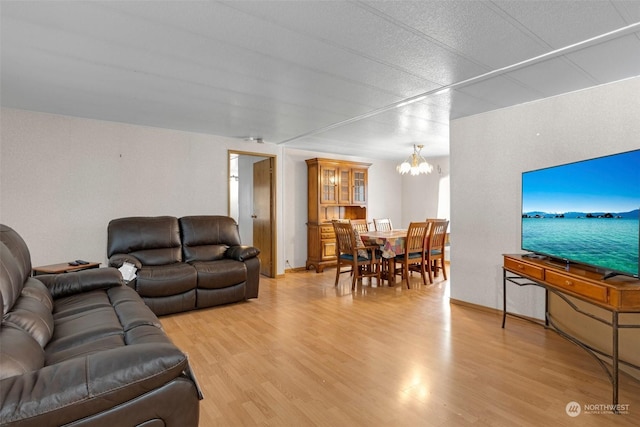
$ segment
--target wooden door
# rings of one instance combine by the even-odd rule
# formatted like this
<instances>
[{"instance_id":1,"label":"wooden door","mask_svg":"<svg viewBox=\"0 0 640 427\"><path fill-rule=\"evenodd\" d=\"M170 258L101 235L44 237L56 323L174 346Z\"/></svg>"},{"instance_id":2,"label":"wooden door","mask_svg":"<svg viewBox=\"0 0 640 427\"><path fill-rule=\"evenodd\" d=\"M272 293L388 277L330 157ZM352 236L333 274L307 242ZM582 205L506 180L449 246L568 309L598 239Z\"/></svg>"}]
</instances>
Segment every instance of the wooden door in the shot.
<instances>
[{"instance_id":1,"label":"wooden door","mask_svg":"<svg viewBox=\"0 0 640 427\"><path fill-rule=\"evenodd\" d=\"M253 220L253 246L260 248L261 274L269 277L274 277L273 254L273 235L272 237L273 224L275 219L273 209L274 204L272 187L273 173L273 158L268 158L253 164L253 205L254 211L252 216Z\"/></svg>"}]
</instances>

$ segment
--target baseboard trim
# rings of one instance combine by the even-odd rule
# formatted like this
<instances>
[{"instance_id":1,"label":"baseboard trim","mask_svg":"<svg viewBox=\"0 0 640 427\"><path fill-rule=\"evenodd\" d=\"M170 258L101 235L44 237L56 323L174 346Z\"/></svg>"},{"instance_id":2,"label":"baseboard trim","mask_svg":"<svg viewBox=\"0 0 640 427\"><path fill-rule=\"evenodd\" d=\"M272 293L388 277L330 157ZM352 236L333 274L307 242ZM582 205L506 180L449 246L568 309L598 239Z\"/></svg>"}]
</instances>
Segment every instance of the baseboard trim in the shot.
<instances>
[{"instance_id":1,"label":"baseboard trim","mask_svg":"<svg viewBox=\"0 0 640 427\"><path fill-rule=\"evenodd\" d=\"M450 303L478 310L502 316L503 312L502 310L468 302L450 298ZM544 326L544 321L540 319L528 316L521 315L519 314L509 313L510 316L524 320L528 321Z\"/></svg>"},{"instance_id":2,"label":"baseboard trim","mask_svg":"<svg viewBox=\"0 0 640 427\"><path fill-rule=\"evenodd\" d=\"M293 268L289 268L284 270L285 275L287 273L301 272L306 271L306 268L304 267L297 267Z\"/></svg>"},{"instance_id":3,"label":"baseboard trim","mask_svg":"<svg viewBox=\"0 0 640 427\"><path fill-rule=\"evenodd\" d=\"M464 301L452 298L449 298L450 303L453 304L486 312L495 314L502 315L502 310L497 309L485 306Z\"/></svg>"}]
</instances>

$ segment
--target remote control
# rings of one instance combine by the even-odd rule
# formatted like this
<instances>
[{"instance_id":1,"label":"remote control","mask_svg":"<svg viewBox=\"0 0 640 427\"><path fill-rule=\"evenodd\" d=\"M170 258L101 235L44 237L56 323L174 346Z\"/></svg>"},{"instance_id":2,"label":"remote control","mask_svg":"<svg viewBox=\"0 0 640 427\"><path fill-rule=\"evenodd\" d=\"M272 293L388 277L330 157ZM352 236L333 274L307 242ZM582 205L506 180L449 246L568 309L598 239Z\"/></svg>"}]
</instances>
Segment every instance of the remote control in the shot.
<instances>
[{"instance_id":1,"label":"remote control","mask_svg":"<svg viewBox=\"0 0 640 427\"><path fill-rule=\"evenodd\" d=\"M75 263L77 263L77 265L84 265L89 264L89 262L82 260L78 259L80 260L75 260Z\"/></svg>"}]
</instances>

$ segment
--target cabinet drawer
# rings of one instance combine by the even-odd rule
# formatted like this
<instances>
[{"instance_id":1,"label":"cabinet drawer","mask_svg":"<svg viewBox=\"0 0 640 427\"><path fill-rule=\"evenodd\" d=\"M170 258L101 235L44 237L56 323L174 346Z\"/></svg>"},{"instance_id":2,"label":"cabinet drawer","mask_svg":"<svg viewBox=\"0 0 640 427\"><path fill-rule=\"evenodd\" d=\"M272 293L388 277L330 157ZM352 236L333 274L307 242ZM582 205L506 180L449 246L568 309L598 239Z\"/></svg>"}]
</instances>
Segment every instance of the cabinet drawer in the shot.
<instances>
[{"instance_id":1,"label":"cabinet drawer","mask_svg":"<svg viewBox=\"0 0 640 427\"><path fill-rule=\"evenodd\" d=\"M320 227L321 239L335 239L335 233L333 227L333 225L325 226L324 225Z\"/></svg>"},{"instance_id":2,"label":"cabinet drawer","mask_svg":"<svg viewBox=\"0 0 640 427\"><path fill-rule=\"evenodd\" d=\"M544 268L525 263L509 258L505 258L504 263L504 267L515 272L521 273L534 278L540 279L544 279Z\"/></svg>"},{"instance_id":3,"label":"cabinet drawer","mask_svg":"<svg viewBox=\"0 0 640 427\"><path fill-rule=\"evenodd\" d=\"M605 287L558 273L550 270L546 271L546 281L551 284L563 289L570 291L576 294L591 298L603 302L608 302L608 289Z\"/></svg>"}]
</instances>

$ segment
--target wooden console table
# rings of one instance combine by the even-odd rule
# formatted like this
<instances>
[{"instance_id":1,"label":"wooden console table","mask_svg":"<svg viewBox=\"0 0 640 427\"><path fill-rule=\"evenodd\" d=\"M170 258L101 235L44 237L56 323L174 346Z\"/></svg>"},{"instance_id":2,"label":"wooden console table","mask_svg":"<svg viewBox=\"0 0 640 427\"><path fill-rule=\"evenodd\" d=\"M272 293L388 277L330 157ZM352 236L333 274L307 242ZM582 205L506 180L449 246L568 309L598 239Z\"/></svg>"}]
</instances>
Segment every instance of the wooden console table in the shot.
<instances>
[{"instance_id":1,"label":"wooden console table","mask_svg":"<svg viewBox=\"0 0 640 427\"><path fill-rule=\"evenodd\" d=\"M581 347L594 357L608 376L612 385L613 405L618 405L619 363L640 370L640 366L619 359L619 328L640 328L639 323L619 323L619 313L640 313L640 280L618 275L603 281L601 274L587 268L574 265L560 265L545 258L536 258L519 255L504 255L503 274L503 309L502 328L504 328L507 315L523 317L507 311L506 283L510 283L520 286L534 285L545 289L545 327L551 327L562 336ZM612 327L612 345L610 354L596 348L563 330L555 323L549 311L549 292L555 294L578 313ZM603 309L610 313L610 318L604 318L583 310L568 297L572 297ZM611 367L606 364L603 358L609 362Z\"/></svg>"}]
</instances>

